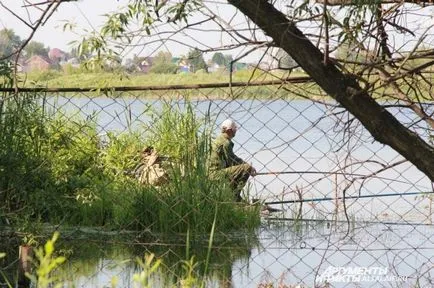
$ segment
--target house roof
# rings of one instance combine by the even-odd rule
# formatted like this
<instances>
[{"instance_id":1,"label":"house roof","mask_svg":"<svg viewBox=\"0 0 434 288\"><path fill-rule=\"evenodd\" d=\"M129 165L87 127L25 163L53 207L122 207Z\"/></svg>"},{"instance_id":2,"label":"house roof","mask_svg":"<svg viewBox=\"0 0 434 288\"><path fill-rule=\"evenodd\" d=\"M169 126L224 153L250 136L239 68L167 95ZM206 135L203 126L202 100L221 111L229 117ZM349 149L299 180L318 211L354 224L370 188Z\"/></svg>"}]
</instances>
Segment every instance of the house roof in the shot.
<instances>
[{"instance_id":1,"label":"house roof","mask_svg":"<svg viewBox=\"0 0 434 288\"><path fill-rule=\"evenodd\" d=\"M151 66L153 63L153 57L146 57L142 59L141 60L140 65L143 66Z\"/></svg>"},{"instance_id":2,"label":"house roof","mask_svg":"<svg viewBox=\"0 0 434 288\"><path fill-rule=\"evenodd\" d=\"M51 49L48 53L49 58L52 59L64 57L63 56L67 54L63 51L57 48L52 48L54 49Z\"/></svg>"}]
</instances>

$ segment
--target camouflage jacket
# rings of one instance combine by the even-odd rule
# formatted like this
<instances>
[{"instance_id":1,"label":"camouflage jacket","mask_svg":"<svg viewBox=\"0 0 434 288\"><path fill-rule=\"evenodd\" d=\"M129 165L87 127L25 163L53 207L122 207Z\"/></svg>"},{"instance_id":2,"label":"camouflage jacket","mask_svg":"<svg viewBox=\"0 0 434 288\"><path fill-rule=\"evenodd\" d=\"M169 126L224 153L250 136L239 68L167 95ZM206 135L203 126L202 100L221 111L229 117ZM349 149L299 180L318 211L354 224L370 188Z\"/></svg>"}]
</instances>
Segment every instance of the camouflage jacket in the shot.
<instances>
[{"instance_id":1,"label":"camouflage jacket","mask_svg":"<svg viewBox=\"0 0 434 288\"><path fill-rule=\"evenodd\" d=\"M221 133L215 140L213 144L209 162L209 169L212 171L218 170L245 163L242 159L238 157L234 154L233 149L234 144L228 137L226 133Z\"/></svg>"}]
</instances>

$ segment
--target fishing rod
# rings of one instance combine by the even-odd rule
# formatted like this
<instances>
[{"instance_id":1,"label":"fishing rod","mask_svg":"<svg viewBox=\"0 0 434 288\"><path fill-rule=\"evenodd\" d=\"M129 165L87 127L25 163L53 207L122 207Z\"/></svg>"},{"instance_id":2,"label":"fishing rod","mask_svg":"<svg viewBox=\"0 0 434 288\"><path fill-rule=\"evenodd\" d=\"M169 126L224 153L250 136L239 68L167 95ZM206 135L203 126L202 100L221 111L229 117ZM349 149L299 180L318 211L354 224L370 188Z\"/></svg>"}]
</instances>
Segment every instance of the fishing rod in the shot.
<instances>
[{"instance_id":1,"label":"fishing rod","mask_svg":"<svg viewBox=\"0 0 434 288\"><path fill-rule=\"evenodd\" d=\"M270 171L268 172L258 172L254 175L272 175L291 174L320 174L324 175L328 174L339 175L345 175L363 177L368 175L349 173L344 172L316 171Z\"/></svg>"},{"instance_id":2,"label":"fishing rod","mask_svg":"<svg viewBox=\"0 0 434 288\"><path fill-rule=\"evenodd\" d=\"M434 194L434 190L429 192L418 192L396 193L391 193L376 195L368 195L352 196L348 196L342 197L344 196L336 197L326 197L320 198L300 199L291 200L279 201L273 201L265 202L263 203L267 205L276 204L286 204L293 203L314 202L331 201L345 199L350 199L371 198L381 197L400 196L409 196L413 195L430 194Z\"/></svg>"},{"instance_id":3,"label":"fishing rod","mask_svg":"<svg viewBox=\"0 0 434 288\"><path fill-rule=\"evenodd\" d=\"M368 178L374 178L392 181L406 184L410 183L408 181L404 181L381 176L377 175L379 173L375 174L371 174L365 175L367 174L351 173L344 172L330 171L271 171L267 172L258 172L254 175L257 176L277 175L290 174L300 174L298 175L307 174L318 174L323 175L325 176L319 179L327 177L329 175L341 175L357 177Z\"/></svg>"}]
</instances>

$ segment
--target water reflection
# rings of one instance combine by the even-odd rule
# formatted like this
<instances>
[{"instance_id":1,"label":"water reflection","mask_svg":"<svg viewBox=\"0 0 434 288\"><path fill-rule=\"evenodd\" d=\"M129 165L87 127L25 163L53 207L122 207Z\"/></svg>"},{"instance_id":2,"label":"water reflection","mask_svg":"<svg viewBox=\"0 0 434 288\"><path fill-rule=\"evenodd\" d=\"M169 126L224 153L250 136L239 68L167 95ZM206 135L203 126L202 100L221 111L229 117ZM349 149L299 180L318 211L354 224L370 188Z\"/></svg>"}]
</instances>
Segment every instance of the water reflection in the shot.
<instances>
[{"instance_id":1,"label":"water reflection","mask_svg":"<svg viewBox=\"0 0 434 288\"><path fill-rule=\"evenodd\" d=\"M68 260L60 272L66 283L65 287L109 287L114 276L118 281L117 287L133 287L133 275L143 270L134 259L152 253L162 259L162 264L152 276L153 287L177 287L186 274L184 261L194 255L196 266L192 275L199 279L205 279L207 287L258 287L259 285L272 284L277 288L280 282L286 285L303 285L300 287L313 287L316 273L322 273L329 267L386 267L391 275L410 277L404 285L412 285L418 283L423 287L431 287L429 281L433 280L432 262L434 255L434 227L430 225L413 225L364 222L288 221L264 220L262 226L253 234L236 233L217 236L210 254L208 269L205 273L205 265L208 253L208 235L198 236L191 240L187 250L186 235L151 238L131 234L117 235L66 233L58 246L57 252L67 256ZM13 252L0 264L12 263L3 272L8 271L9 276L14 274L16 267L13 260L18 257L16 248L10 248L18 242L2 240L0 250ZM331 287L391 287L401 283L368 283L332 283Z\"/></svg>"},{"instance_id":2,"label":"water reflection","mask_svg":"<svg viewBox=\"0 0 434 288\"><path fill-rule=\"evenodd\" d=\"M175 287L185 280L189 274L200 281L205 281L207 287L233 287L231 278L233 264L237 261L246 261L249 257L253 248L259 245L257 234L253 233L248 234L239 232L225 235L215 235L211 249L208 248L209 235L198 235L194 236L180 235L158 235L148 236L132 234L118 236L93 233L92 235L66 232L56 245L57 254L67 256L67 261L57 273L64 282L64 287L111 287L111 282L116 279L118 287L135 287L133 279L135 274L141 273L144 269L137 259L144 261L145 256L152 254L162 261L157 270L151 275L152 287ZM16 240L5 242L0 247L0 251L7 251L9 257L3 261L11 264L1 269L12 283L16 283L16 276L17 266L14 259L18 259L18 247L20 241ZM187 245L186 241L187 237L191 238Z\"/></svg>"}]
</instances>

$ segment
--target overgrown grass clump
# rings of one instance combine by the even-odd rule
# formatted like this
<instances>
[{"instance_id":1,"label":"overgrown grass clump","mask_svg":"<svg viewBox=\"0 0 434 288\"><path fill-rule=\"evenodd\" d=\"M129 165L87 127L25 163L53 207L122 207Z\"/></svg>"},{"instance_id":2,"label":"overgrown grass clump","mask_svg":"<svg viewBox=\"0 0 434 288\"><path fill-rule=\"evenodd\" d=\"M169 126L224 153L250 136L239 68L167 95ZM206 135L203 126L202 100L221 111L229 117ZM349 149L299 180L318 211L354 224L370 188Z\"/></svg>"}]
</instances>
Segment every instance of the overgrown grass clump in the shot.
<instances>
[{"instance_id":1,"label":"overgrown grass clump","mask_svg":"<svg viewBox=\"0 0 434 288\"><path fill-rule=\"evenodd\" d=\"M173 103L164 103L162 110L150 110L152 122L140 131L119 134L111 133L104 139L98 135L95 119L83 119L77 116L71 117L61 111L50 111L47 107L48 101L39 95L22 93L16 97L4 94L0 108L0 223L10 223L27 228L35 227L36 222L56 224L99 226L163 232L209 232L215 219L216 231L256 227L259 222L258 208L234 203L234 197L227 184L221 181L211 181L207 176L206 160L208 156L211 137L209 119L198 119L190 105L173 109ZM159 187L139 184L132 175L140 160L140 151L147 145L151 145L161 154L170 157L169 182Z\"/></svg>"}]
</instances>

